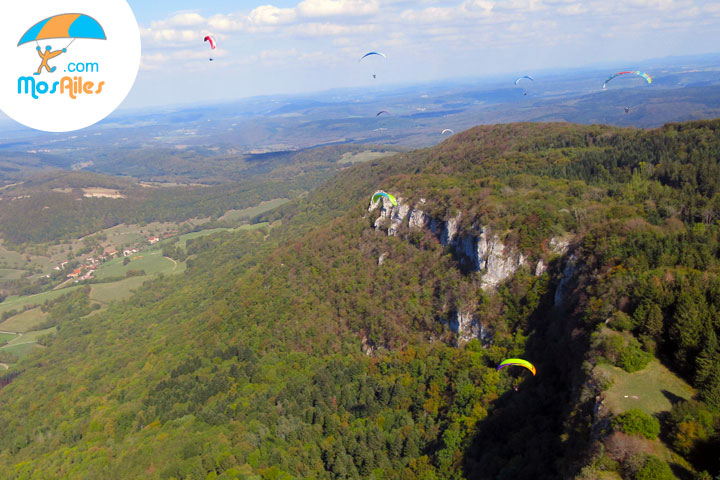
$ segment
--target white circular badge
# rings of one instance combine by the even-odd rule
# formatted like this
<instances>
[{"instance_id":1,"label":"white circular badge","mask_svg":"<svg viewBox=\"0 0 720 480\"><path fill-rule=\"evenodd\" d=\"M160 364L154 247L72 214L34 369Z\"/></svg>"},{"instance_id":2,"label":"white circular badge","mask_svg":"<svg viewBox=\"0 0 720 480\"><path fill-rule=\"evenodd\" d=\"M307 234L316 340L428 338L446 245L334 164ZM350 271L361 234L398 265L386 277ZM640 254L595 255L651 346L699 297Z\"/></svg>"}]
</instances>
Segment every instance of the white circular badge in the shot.
<instances>
[{"instance_id":1,"label":"white circular badge","mask_svg":"<svg viewBox=\"0 0 720 480\"><path fill-rule=\"evenodd\" d=\"M0 70L0 110L18 122L35 129L51 132L66 132L81 129L97 123L115 110L127 96L135 81L140 64L141 48L139 28L131 8L125 0L34 0L30 5L13 2L13 6L6 6L0 20L0 56L3 60L3 66Z\"/></svg>"}]
</instances>

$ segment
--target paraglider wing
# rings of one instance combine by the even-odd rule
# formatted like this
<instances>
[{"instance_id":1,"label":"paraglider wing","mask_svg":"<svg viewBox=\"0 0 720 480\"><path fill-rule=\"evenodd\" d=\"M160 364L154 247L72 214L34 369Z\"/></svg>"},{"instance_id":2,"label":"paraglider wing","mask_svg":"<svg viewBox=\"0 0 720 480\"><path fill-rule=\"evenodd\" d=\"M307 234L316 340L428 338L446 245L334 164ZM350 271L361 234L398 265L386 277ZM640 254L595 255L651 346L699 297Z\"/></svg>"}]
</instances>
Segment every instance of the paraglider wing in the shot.
<instances>
[{"instance_id":1,"label":"paraglider wing","mask_svg":"<svg viewBox=\"0 0 720 480\"><path fill-rule=\"evenodd\" d=\"M524 76L520 77L514 81L516 86L522 79L529 79L530 81L534 81L534 80L531 76L526 75Z\"/></svg>"},{"instance_id":2,"label":"paraglider wing","mask_svg":"<svg viewBox=\"0 0 720 480\"><path fill-rule=\"evenodd\" d=\"M216 41L214 37L212 36L206 36L204 39L205 42L209 42L212 50L216 49Z\"/></svg>"},{"instance_id":3,"label":"paraglider wing","mask_svg":"<svg viewBox=\"0 0 720 480\"><path fill-rule=\"evenodd\" d=\"M397 206L397 202L394 196L385 192L379 191L374 194L372 198L372 202L375 203L381 199L383 197L388 199L393 205L393 206Z\"/></svg>"},{"instance_id":4,"label":"paraglider wing","mask_svg":"<svg viewBox=\"0 0 720 480\"><path fill-rule=\"evenodd\" d=\"M63 38L72 39L78 38L103 40L107 39L103 28L95 19L87 15L75 13L76 14L63 14L50 17L38 23L32 27L23 35L18 43L18 46L34 41Z\"/></svg>"},{"instance_id":5,"label":"paraglider wing","mask_svg":"<svg viewBox=\"0 0 720 480\"><path fill-rule=\"evenodd\" d=\"M634 74L639 76L645 79L649 85L652 83L652 77L644 72L638 71L626 71L622 72L619 72L610 76L603 84L603 89L605 89L608 83L615 78L622 75L630 74Z\"/></svg>"},{"instance_id":6,"label":"paraglider wing","mask_svg":"<svg viewBox=\"0 0 720 480\"><path fill-rule=\"evenodd\" d=\"M376 115L376 117L380 116L381 114L385 114L389 115L391 114L387 111L384 110L379 112Z\"/></svg>"},{"instance_id":7,"label":"paraglider wing","mask_svg":"<svg viewBox=\"0 0 720 480\"><path fill-rule=\"evenodd\" d=\"M361 57L359 61L361 61L367 57L377 55L377 56L381 56L386 59L387 59L387 57L384 53L378 52L369 52L367 53Z\"/></svg>"},{"instance_id":8,"label":"paraglider wing","mask_svg":"<svg viewBox=\"0 0 720 480\"><path fill-rule=\"evenodd\" d=\"M534 377L536 374L536 369L534 365L527 361L522 359L515 358L511 358L502 361L497 368L498 371L506 367L511 366L521 366L531 371Z\"/></svg>"},{"instance_id":9,"label":"paraglider wing","mask_svg":"<svg viewBox=\"0 0 720 480\"><path fill-rule=\"evenodd\" d=\"M450 129L444 129L441 133L441 135L445 135L446 133L453 134L454 134L454 131Z\"/></svg>"}]
</instances>

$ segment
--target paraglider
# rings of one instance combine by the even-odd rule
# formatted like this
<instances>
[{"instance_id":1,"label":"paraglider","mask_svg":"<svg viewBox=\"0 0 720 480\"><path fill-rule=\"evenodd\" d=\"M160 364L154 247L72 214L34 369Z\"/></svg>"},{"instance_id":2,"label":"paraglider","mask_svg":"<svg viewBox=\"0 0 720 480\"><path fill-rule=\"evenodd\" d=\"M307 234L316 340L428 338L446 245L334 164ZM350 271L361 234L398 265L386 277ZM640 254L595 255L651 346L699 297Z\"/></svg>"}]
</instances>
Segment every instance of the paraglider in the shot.
<instances>
[{"instance_id":1,"label":"paraglider","mask_svg":"<svg viewBox=\"0 0 720 480\"><path fill-rule=\"evenodd\" d=\"M378 56L387 59L387 57L384 53L372 51L367 53L360 58L359 62L362 62L365 58L369 57ZM372 73L372 76L375 80L377 77L376 73Z\"/></svg>"},{"instance_id":2,"label":"paraglider","mask_svg":"<svg viewBox=\"0 0 720 480\"><path fill-rule=\"evenodd\" d=\"M391 114L387 111L383 110L379 112L376 115L376 117L378 117L383 114L389 115Z\"/></svg>"},{"instance_id":3,"label":"paraglider","mask_svg":"<svg viewBox=\"0 0 720 480\"><path fill-rule=\"evenodd\" d=\"M644 72L638 71L623 71L625 72L620 72L612 75L605 81L602 88L605 89L608 83L615 78L622 75L633 74L641 77L645 79L649 85L652 83L652 77Z\"/></svg>"},{"instance_id":4,"label":"paraglider","mask_svg":"<svg viewBox=\"0 0 720 480\"><path fill-rule=\"evenodd\" d=\"M69 47L78 39L107 40L103 27L95 19L87 15L74 13L76 14L62 14L49 17L37 23L23 34L17 45L18 47L29 42L37 42L36 50L42 61L38 71L33 75L40 75L44 67L50 73L56 71L57 67L49 67L48 61L66 52ZM51 45L46 45L44 53L38 41L51 39L71 39L68 45L61 49L53 51Z\"/></svg>"},{"instance_id":5,"label":"paraglider","mask_svg":"<svg viewBox=\"0 0 720 480\"><path fill-rule=\"evenodd\" d=\"M393 206L397 206L397 202L394 196L385 192L381 191L377 191L373 196L372 199L372 203L376 203L378 201L383 198L387 198L392 204Z\"/></svg>"},{"instance_id":6,"label":"paraglider","mask_svg":"<svg viewBox=\"0 0 720 480\"><path fill-rule=\"evenodd\" d=\"M525 368L531 371L534 377L536 374L536 369L534 365L527 361L522 359L516 358L511 358L502 361L497 367L497 371L509 366L520 366Z\"/></svg>"},{"instance_id":7,"label":"paraglider","mask_svg":"<svg viewBox=\"0 0 720 480\"><path fill-rule=\"evenodd\" d=\"M624 109L626 114L629 113L630 109L629 107L625 107Z\"/></svg>"},{"instance_id":8,"label":"paraglider","mask_svg":"<svg viewBox=\"0 0 720 480\"><path fill-rule=\"evenodd\" d=\"M527 75L520 77L515 80L514 84L517 86L522 80L526 79L530 81L534 82L534 80L531 76ZM523 95L525 96L529 95L528 94L527 90L523 89Z\"/></svg>"},{"instance_id":9,"label":"paraglider","mask_svg":"<svg viewBox=\"0 0 720 480\"><path fill-rule=\"evenodd\" d=\"M217 44L215 39L214 36L209 35L204 37L204 42L209 42L210 46L212 50L215 50ZM209 61L214 61L214 58L210 57L212 58L209 58Z\"/></svg>"},{"instance_id":10,"label":"paraglider","mask_svg":"<svg viewBox=\"0 0 720 480\"><path fill-rule=\"evenodd\" d=\"M450 134L454 134L454 131L450 129L444 129L441 133L441 135Z\"/></svg>"},{"instance_id":11,"label":"paraglider","mask_svg":"<svg viewBox=\"0 0 720 480\"><path fill-rule=\"evenodd\" d=\"M386 59L387 59L387 57L384 53L378 52L376 52L372 51L374 52L369 52L364 55L360 58L360 62L361 61L367 57L377 55L377 56L381 56Z\"/></svg>"}]
</instances>

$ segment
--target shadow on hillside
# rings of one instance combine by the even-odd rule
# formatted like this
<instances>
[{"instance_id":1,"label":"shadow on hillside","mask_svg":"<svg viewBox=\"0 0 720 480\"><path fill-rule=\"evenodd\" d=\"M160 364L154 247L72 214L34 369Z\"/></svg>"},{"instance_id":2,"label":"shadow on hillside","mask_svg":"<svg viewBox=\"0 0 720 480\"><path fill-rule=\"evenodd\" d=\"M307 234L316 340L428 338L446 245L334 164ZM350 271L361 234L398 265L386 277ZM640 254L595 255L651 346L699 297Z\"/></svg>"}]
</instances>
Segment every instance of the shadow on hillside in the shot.
<instances>
[{"instance_id":1,"label":"shadow on hillside","mask_svg":"<svg viewBox=\"0 0 720 480\"><path fill-rule=\"evenodd\" d=\"M524 379L517 392L511 390L502 395L494 404L487 418L480 423L465 456L465 475L471 480L490 479L536 480L545 479L572 478L575 469L574 460L585 450L592 420L594 398L587 399L579 408L581 387L584 376L582 370L583 357L589 345L588 335L575 324L574 316L553 306L555 285L550 288L529 322L531 334L527 342L526 356L537 368L537 376ZM564 435L565 430L570 430L576 434ZM507 374L522 375L514 371Z\"/></svg>"}]
</instances>

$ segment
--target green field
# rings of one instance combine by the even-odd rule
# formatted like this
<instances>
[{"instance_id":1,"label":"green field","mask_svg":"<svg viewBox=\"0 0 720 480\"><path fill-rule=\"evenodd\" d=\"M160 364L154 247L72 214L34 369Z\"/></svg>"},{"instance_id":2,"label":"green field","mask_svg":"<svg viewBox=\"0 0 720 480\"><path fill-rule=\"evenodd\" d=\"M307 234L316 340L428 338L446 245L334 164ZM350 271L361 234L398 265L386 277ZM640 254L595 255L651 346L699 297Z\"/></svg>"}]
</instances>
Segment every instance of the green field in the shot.
<instances>
[{"instance_id":1,"label":"green field","mask_svg":"<svg viewBox=\"0 0 720 480\"><path fill-rule=\"evenodd\" d=\"M0 280L16 280L22 277L25 272L24 270L0 268Z\"/></svg>"},{"instance_id":2,"label":"green field","mask_svg":"<svg viewBox=\"0 0 720 480\"><path fill-rule=\"evenodd\" d=\"M13 334L0 333L0 343L13 341L12 340L18 335Z\"/></svg>"},{"instance_id":3,"label":"green field","mask_svg":"<svg viewBox=\"0 0 720 480\"><path fill-rule=\"evenodd\" d=\"M91 287L90 299L105 304L115 301L120 301L131 297L134 291L141 287L144 282L150 280L150 276L141 276L139 277L132 277L121 281L103 284L93 284Z\"/></svg>"},{"instance_id":4,"label":"green field","mask_svg":"<svg viewBox=\"0 0 720 480\"><path fill-rule=\"evenodd\" d=\"M79 287L78 285L65 288L23 297L10 297L0 304L0 313L12 310L22 310L25 305L42 305L45 301L54 299Z\"/></svg>"},{"instance_id":5,"label":"green field","mask_svg":"<svg viewBox=\"0 0 720 480\"><path fill-rule=\"evenodd\" d=\"M356 153L348 152L343 155L338 162L342 164L352 164L370 161L385 157L392 156L397 154L397 152L379 152L367 150L362 152Z\"/></svg>"},{"instance_id":6,"label":"green field","mask_svg":"<svg viewBox=\"0 0 720 480\"><path fill-rule=\"evenodd\" d=\"M614 382L612 387L604 393L605 404L613 414L618 414L633 408L638 408L651 415L670 410L672 406L670 398L678 398L690 399L696 394L695 390L684 381L675 375L657 360L653 360L645 369L631 374L617 367L605 364L595 367L609 373Z\"/></svg>"},{"instance_id":7,"label":"green field","mask_svg":"<svg viewBox=\"0 0 720 480\"><path fill-rule=\"evenodd\" d=\"M11 346L0 347L0 351L5 352L11 353L15 355L20 359L22 359L32 352L34 350L40 347L34 342L25 343Z\"/></svg>"},{"instance_id":8,"label":"green field","mask_svg":"<svg viewBox=\"0 0 720 480\"><path fill-rule=\"evenodd\" d=\"M20 314L10 318L1 324L0 325L0 331L19 332L25 333L35 329L45 321L47 317L46 313L42 312L40 308L36 308L24 312Z\"/></svg>"},{"instance_id":9,"label":"green field","mask_svg":"<svg viewBox=\"0 0 720 480\"><path fill-rule=\"evenodd\" d=\"M191 239L197 238L225 231L234 232L245 230L253 230L268 226L270 223L257 223L259 224L245 225L233 229L229 228L220 228L203 230L182 235L173 240L175 241L175 245L184 249L187 248L187 241Z\"/></svg>"},{"instance_id":10,"label":"green field","mask_svg":"<svg viewBox=\"0 0 720 480\"><path fill-rule=\"evenodd\" d=\"M154 251L150 252L143 252L130 256L130 264L123 265L124 258L118 258L105 263L95 272L95 278L100 280L111 277L125 276L129 270L142 270L149 275L161 273L168 274L173 273L173 269L177 270L176 264L173 260L163 257L160 251Z\"/></svg>"},{"instance_id":11,"label":"green field","mask_svg":"<svg viewBox=\"0 0 720 480\"><path fill-rule=\"evenodd\" d=\"M238 223L252 218L263 213L270 211L289 202L291 200L283 198L284 199L276 199L264 202L257 206L241 210L231 210L227 212L218 220L231 223Z\"/></svg>"}]
</instances>

